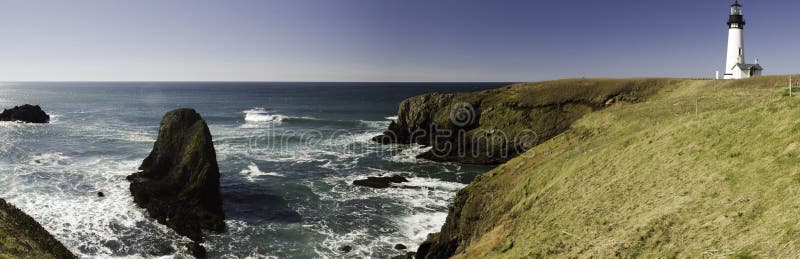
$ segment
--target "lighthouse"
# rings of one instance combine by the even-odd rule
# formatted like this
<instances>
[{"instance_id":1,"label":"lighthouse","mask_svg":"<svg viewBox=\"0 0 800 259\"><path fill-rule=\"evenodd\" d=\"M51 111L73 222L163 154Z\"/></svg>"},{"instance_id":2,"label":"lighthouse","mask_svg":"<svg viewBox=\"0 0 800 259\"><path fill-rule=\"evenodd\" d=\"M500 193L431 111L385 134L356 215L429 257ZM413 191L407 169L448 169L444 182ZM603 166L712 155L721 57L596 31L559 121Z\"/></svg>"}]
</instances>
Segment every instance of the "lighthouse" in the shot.
<instances>
[{"instance_id":1,"label":"lighthouse","mask_svg":"<svg viewBox=\"0 0 800 259\"><path fill-rule=\"evenodd\" d=\"M727 56L724 79L742 79L761 75L763 69L758 63L757 58L755 64L747 64L745 60L744 51L744 28L746 23L742 11L742 6L738 0L730 6L730 15L727 23L729 30Z\"/></svg>"}]
</instances>

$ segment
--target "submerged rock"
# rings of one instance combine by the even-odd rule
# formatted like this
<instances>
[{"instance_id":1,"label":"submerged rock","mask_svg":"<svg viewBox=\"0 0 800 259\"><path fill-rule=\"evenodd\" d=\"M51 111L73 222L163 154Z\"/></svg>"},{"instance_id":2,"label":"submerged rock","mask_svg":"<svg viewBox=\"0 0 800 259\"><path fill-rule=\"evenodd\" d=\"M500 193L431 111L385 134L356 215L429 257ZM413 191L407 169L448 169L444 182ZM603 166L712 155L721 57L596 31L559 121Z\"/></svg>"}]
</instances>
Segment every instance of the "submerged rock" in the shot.
<instances>
[{"instance_id":1,"label":"submerged rock","mask_svg":"<svg viewBox=\"0 0 800 259\"><path fill-rule=\"evenodd\" d=\"M407 249L407 246L406 246L402 244L396 244L394 247L394 249L399 250L403 250Z\"/></svg>"},{"instance_id":2,"label":"submerged rock","mask_svg":"<svg viewBox=\"0 0 800 259\"><path fill-rule=\"evenodd\" d=\"M20 210L0 199L0 258L77 258L38 223L32 218Z\"/></svg>"},{"instance_id":3,"label":"submerged rock","mask_svg":"<svg viewBox=\"0 0 800 259\"><path fill-rule=\"evenodd\" d=\"M2 113L0 113L0 121L16 121L30 123L48 123L50 120L50 116L43 111L40 106L36 105L24 104L26 105L19 106L9 109L4 109Z\"/></svg>"},{"instance_id":4,"label":"submerged rock","mask_svg":"<svg viewBox=\"0 0 800 259\"><path fill-rule=\"evenodd\" d=\"M150 216L194 241L202 241L202 230L223 231L225 226L219 180L220 176L214 148L210 132L205 122L197 112L192 109L178 109L168 112L162 119L158 137L151 152L140 167L140 171L127 177L131 183L130 190L136 203L147 210Z\"/></svg>"},{"instance_id":5,"label":"submerged rock","mask_svg":"<svg viewBox=\"0 0 800 259\"><path fill-rule=\"evenodd\" d=\"M105 194L102 192L97 192L97 196L100 197L105 197Z\"/></svg>"},{"instance_id":6,"label":"submerged rock","mask_svg":"<svg viewBox=\"0 0 800 259\"><path fill-rule=\"evenodd\" d=\"M186 245L188 252L197 258L206 258L207 256L207 252L205 248L200 244L196 242L191 242Z\"/></svg>"},{"instance_id":7,"label":"submerged rock","mask_svg":"<svg viewBox=\"0 0 800 259\"><path fill-rule=\"evenodd\" d=\"M404 255L398 255L390 258L393 259L414 259L416 253L414 252L408 252Z\"/></svg>"},{"instance_id":8,"label":"submerged rock","mask_svg":"<svg viewBox=\"0 0 800 259\"><path fill-rule=\"evenodd\" d=\"M386 188L393 187L392 183L400 183L409 182L406 178L399 175L392 175L394 176L382 177L368 177L367 179L357 180L353 181L353 185L373 188L379 188L381 189Z\"/></svg>"},{"instance_id":9,"label":"submerged rock","mask_svg":"<svg viewBox=\"0 0 800 259\"><path fill-rule=\"evenodd\" d=\"M344 253L348 253L353 250L352 246L348 245L344 245L346 246L342 246L338 248L338 250Z\"/></svg>"}]
</instances>

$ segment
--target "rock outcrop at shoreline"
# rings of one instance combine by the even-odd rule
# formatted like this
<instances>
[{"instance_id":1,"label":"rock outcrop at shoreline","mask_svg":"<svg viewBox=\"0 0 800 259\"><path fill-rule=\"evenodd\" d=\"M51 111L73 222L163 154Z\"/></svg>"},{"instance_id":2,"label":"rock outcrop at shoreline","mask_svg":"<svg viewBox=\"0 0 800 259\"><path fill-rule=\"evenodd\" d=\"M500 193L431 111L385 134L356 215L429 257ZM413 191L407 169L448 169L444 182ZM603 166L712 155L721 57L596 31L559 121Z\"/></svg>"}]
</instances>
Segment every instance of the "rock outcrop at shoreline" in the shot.
<instances>
[{"instance_id":1,"label":"rock outcrop at shoreline","mask_svg":"<svg viewBox=\"0 0 800 259\"><path fill-rule=\"evenodd\" d=\"M40 224L20 210L0 198L0 258L52 258L56 259L67 258L78 258L66 248L41 226Z\"/></svg>"},{"instance_id":2,"label":"rock outcrop at shoreline","mask_svg":"<svg viewBox=\"0 0 800 259\"><path fill-rule=\"evenodd\" d=\"M421 154L418 158L446 162L458 162L472 164L500 164L553 137L567 130L573 122L589 112L604 108L617 102L639 102L662 87L679 81L675 79L570 79L535 83L514 84L503 88L471 93L446 94L432 93L406 99L399 106L397 120L392 122L384 134L374 137L373 141L386 144L418 144L432 147L431 151Z\"/></svg>"},{"instance_id":3,"label":"rock outcrop at shoreline","mask_svg":"<svg viewBox=\"0 0 800 259\"><path fill-rule=\"evenodd\" d=\"M25 105L15 107L10 109L4 109L2 113L0 113L0 121L14 121L30 123L49 123L51 117L43 111L40 106L36 105L25 104Z\"/></svg>"},{"instance_id":4,"label":"rock outcrop at shoreline","mask_svg":"<svg viewBox=\"0 0 800 259\"><path fill-rule=\"evenodd\" d=\"M353 185L381 189L394 187L393 183L397 183L396 184L408 182L406 178L399 175L393 175L391 176L373 177L369 177L366 179L357 180L353 181Z\"/></svg>"},{"instance_id":5,"label":"rock outcrop at shoreline","mask_svg":"<svg viewBox=\"0 0 800 259\"><path fill-rule=\"evenodd\" d=\"M178 109L168 112L162 119L158 137L151 152L139 168L140 172L135 173L127 178L131 183L130 189L136 203L147 210L150 216L192 240L198 242L202 241L202 229L221 231L225 229L219 178L220 174L211 135L206 123L194 109Z\"/></svg>"}]
</instances>

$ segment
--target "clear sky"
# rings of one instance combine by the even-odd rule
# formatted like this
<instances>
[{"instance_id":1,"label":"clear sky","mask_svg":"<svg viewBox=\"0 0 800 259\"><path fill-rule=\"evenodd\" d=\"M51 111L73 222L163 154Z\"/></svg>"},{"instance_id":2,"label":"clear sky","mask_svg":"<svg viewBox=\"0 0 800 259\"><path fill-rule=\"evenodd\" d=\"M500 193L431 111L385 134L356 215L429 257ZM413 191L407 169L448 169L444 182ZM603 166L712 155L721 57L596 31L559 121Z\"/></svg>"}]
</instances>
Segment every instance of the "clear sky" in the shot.
<instances>
[{"instance_id":1,"label":"clear sky","mask_svg":"<svg viewBox=\"0 0 800 259\"><path fill-rule=\"evenodd\" d=\"M570 77L712 77L715 70L723 70L727 35L726 21L731 0L611 0L607 1L471 0L165 0L72 0L68 1L0 0L0 81L335 81L533 81ZM743 1L745 18L748 22L745 32L745 53L749 62L758 56L766 74L800 73L800 34L797 27L800 16L800 0Z\"/></svg>"}]
</instances>

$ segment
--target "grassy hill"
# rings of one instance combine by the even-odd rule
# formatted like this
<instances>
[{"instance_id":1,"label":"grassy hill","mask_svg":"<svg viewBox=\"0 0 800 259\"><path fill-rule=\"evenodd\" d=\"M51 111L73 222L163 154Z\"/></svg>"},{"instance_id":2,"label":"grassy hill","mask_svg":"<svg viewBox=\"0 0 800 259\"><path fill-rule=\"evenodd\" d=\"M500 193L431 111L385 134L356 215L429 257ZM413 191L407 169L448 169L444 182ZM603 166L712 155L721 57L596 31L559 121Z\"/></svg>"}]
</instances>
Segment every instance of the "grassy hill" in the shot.
<instances>
[{"instance_id":1,"label":"grassy hill","mask_svg":"<svg viewBox=\"0 0 800 259\"><path fill-rule=\"evenodd\" d=\"M571 124L569 129L478 178L459 193L441 233L430 236L419 252L431 258L454 256L458 258L613 257L792 257L800 254L800 97L785 97L787 77L762 77L740 81L677 80L637 103L620 103L585 115Z\"/></svg>"},{"instance_id":2,"label":"grassy hill","mask_svg":"<svg viewBox=\"0 0 800 259\"><path fill-rule=\"evenodd\" d=\"M0 199L0 258L77 258L45 230L42 226L20 210Z\"/></svg>"}]
</instances>

